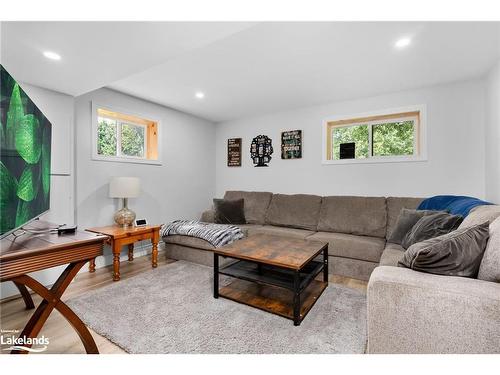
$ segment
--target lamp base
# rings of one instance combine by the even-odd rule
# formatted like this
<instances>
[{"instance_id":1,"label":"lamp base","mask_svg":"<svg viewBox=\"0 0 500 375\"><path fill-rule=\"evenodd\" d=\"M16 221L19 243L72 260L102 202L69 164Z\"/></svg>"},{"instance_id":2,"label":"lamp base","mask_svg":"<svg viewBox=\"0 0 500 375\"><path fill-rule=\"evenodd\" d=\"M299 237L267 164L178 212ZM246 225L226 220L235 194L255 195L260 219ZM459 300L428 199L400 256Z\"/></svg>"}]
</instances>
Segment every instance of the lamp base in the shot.
<instances>
[{"instance_id":1,"label":"lamp base","mask_svg":"<svg viewBox=\"0 0 500 375\"><path fill-rule=\"evenodd\" d=\"M124 227L131 226L135 220L136 216L135 212L131 210L126 207L124 207L115 213L114 217L114 221L119 225Z\"/></svg>"}]
</instances>

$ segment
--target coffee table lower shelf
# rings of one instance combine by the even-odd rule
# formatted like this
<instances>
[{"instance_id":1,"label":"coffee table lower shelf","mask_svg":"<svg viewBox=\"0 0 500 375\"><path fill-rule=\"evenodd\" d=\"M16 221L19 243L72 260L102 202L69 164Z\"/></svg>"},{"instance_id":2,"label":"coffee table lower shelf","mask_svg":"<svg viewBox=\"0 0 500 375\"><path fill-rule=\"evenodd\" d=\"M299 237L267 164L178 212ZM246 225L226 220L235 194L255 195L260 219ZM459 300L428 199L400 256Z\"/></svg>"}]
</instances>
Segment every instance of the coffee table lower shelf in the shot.
<instances>
[{"instance_id":1,"label":"coffee table lower shelf","mask_svg":"<svg viewBox=\"0 0 500 375\"><path fill-rule=\"evenodd\" d=\"M265 285L240 279L234 279L229 285L219 288L219 296L269 312L289 319L294 320L293 301L294 296L293 291L271 285ZM328 285L326 281L312 280L302 293L301 298L300 321L302 321Z\"/></svg>"}]
</instances>

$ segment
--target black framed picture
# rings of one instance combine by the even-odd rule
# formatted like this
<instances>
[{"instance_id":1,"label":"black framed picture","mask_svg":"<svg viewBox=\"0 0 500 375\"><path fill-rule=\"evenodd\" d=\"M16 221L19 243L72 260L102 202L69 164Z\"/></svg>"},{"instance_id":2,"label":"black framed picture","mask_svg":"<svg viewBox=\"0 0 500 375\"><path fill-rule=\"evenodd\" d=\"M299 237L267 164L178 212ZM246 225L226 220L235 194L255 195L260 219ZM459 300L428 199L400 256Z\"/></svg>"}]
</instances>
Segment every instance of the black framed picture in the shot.
<instances>
[{"instance_id":1,"label":"black framed picture","mask_svg":"<svg viewBox=\"0 0 500 375\"><path fill-rule=\"evenodd\" d=\"M272 141L268 136L264 135L259 135L253 139L250 148L250 152L253 163L257 167L267 167L269 162L272 158L271 156L273 152Z\"/></svg>"},{"instance_id":2,"label":"black framed picture","mask_svg":"<svg viewBox=\"0 0 500 375\"><path fill-rule=\"evenodd\" d=\"M281 133L281 159L295 159L302 158L302 130L294 130L290 131L285 131Z\"/></svg>"},{"instance_id":3,"label":"black framed picture","mask_svg":"<svg viewBox=\"0 0 500 375\"><path fill-rule=\"evenodd\" d=\"M227 166L230 167L240 167L241 165L241 155L242 139L240 138L229 138L227 144Z\"/></svg>"}]
</instances>

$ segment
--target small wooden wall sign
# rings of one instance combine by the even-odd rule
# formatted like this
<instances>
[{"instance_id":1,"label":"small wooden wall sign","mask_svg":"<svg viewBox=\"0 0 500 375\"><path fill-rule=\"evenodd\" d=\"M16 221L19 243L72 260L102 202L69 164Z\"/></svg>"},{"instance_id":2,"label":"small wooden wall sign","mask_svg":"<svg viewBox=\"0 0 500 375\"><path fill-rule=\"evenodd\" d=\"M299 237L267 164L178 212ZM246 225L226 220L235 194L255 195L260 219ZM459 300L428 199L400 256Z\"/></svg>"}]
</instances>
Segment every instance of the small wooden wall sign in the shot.
<instances>
[{"instance_id":1,"label":"small wooden wall sign","mask_svg":"<svg viewBox=\"0 0 500 375\"><path fill-rule=\"evenodd\" d=\"M283 159L296 159L302 157L302 130L293 130L291 131L285 131L281 133L281 146L282 150L281 157Z\"/></svg>"},{"instance_id":2,"label":"small wooden wall sign","mask_svg":"<svg viewBox=\"0 0 500 375\"><path fill-rule=\"evenodd\" d=\"M227 148L227 166L230 167L237 167L241 166L241 153L242 139L240 138L230 138L232 139L228 139Z\"/></svg>"}]
</instances>

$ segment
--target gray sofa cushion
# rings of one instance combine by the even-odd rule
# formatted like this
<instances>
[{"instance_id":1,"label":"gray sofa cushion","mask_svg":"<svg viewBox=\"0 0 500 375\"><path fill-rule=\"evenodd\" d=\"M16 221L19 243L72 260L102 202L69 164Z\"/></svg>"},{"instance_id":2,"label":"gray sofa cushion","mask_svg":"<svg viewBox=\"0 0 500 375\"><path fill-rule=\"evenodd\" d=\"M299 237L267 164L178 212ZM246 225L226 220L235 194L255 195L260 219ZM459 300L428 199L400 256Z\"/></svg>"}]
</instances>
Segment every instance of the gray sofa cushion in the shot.
<instances>
[{"instance_id":1,"label":"gray sofa cushion","mask_svg":"<svg viewBox=\"0 0 500 375\"><path fill-rule=\"evenodd\" d=\"M481 224L487 221L491 223L497 218L500 217L500 205L484 205L473 208L470 213L466 216L461 224L460 223L459 229L465 228L479 224Z\"/></svg>"},{"instance_id":2,"label":"gray sofa cushion","mask_svg":"<svg viewBox=\"0 0 500 375\"><path fill-rule=\"evenodd\" d=\"M328 197L323 197L318 225L318 231L342 233L378 237L385 237L386 233L386 222L387 218L385 197L366 197L344 196L330 196Z\"/></svg>"},{"instance_id":3,"label":"gray sofa cushion","mask_svg":"<svg viewBox=\"0 0 500 375\"><path fill-rule=\"evenodd\" d=\"M266 216L266 224L310 230L316 230L318 222L319 213L322 199L321 196L300 194L292 195L274 194L269 205Z\"/></svg>"},{"instance_id":4,"label":"gray sofa cushion","mask_svg":"<svg viewBox=\"0 0 500 375\"><path fill-rule=\"evenodd\" d=\"M402 208L412 209L416 209L421 202L422 202L423 198L399 197L389 197L386 199L387 211L387 225L386 238L389 238L396 224L398 217L400 213Z\"/></svg>"},{"instance_id":5,"label":"gray sofa cushion","mask_svg":"<svg viewBox=\"0 0 500 375\"><path fill-rule=\"evenodd\" d=\"M419 210L402 208L397 220L396 224L393 229L387 241L396 244L401 244L405 236L422 217L427 215L436 213L436 211L426 210Z\"/></svg>"},{"instance_id":6,"label":"gray sofa cushion","mask_svg":"<svg viewBox=\"0 0 500 375\"><path fill-rule=\"evenodd\" d=\"M246 222L250 224L265 224L265 217L271 198L273 194L269 192L257 192L235 191L227 191L224 196L224 199L233 200L240 199L244 199L244 210Z\"/></svg>"},{"instance_id":7,"label":"gray sofa cushion","mask_svg":"<svg viewBox=\"0 0 500 375\"><path fill-rule=\"evenodd\" d=\"M413 244L443 235L453 231L457 229L463 219L462 216L449 214L438 210L435 214L427 215L420 219L405 236L401 244L406 250Z\"/></svg>"},{"instance_id":8,"label":"gray sofa cushion","mask_svg":"<svg viewBox=\"0 0 500 375\"><path fill-rule=\"evenodd\" d=\"M400 266L423 272L449 276L476 277L480 266L489 236L489 225L487 222L482 224L467 228L457 230L444 235L414 244L405 252L403 258L398 264Z\"/></svg>"},{"instance_id":9,"label":"gray sofa cushion","mask_svg":"<svg viewBox=\"0 0 500 375\"><path fill-rule=\"evenodd\" d=\"M500 217L494 221L490 224L489 229L490 235L483 258L481 262L479 270L478 279L500 283Z\"/></svg>"},{"instance_id":10,"label":"gray sofa cushion","mask_svg":"<svg viewBox=\"0 0 500 375\"><path fill-rule=\"evenodd\" d=\"M291 228L276 226L268 225L263 226L259 226L251 229L250 235L261 235L259 234L273 235L296 238L304 239L314 233L313 231Z\"/></svg>"},{"instance_id":11,"label":"gray sofa cushion","mask_svg":"<svg viewBox=\"0 0 500 375\"><path fill-rule=\"evenodd\" d=\"M392 266L397 267L398 263L404 257L405 249L401 245L392 243L387 243L385 248L380 259L379 266Z\"/></svg>"},{"instance_id":12,"label":"gray sofa cushion","mask_svg":"<svg viewBox=\"0 0 500 375\"><path fill-rule=\"evenodd\" d=\"M318 232L307 237L307 240L314 240L328 242L329 244L329 255L374 262L378 263L385 245L385 240L377 237L359 236L350 234L325 232Z\"/></svg>"},{"instance_id":13,"label":"gray sofa cushion","mask_svg":"<svg viewBox=\"0 0 500 375\"><path fill-rule=\"evenodd\" d=\"M174 244L190 247L203 250L213 250L216 248L208 242L202 239L194 237L181 235L174 235L170 236L163 237L164 242Z\"/></svg>"}]
</instances>

